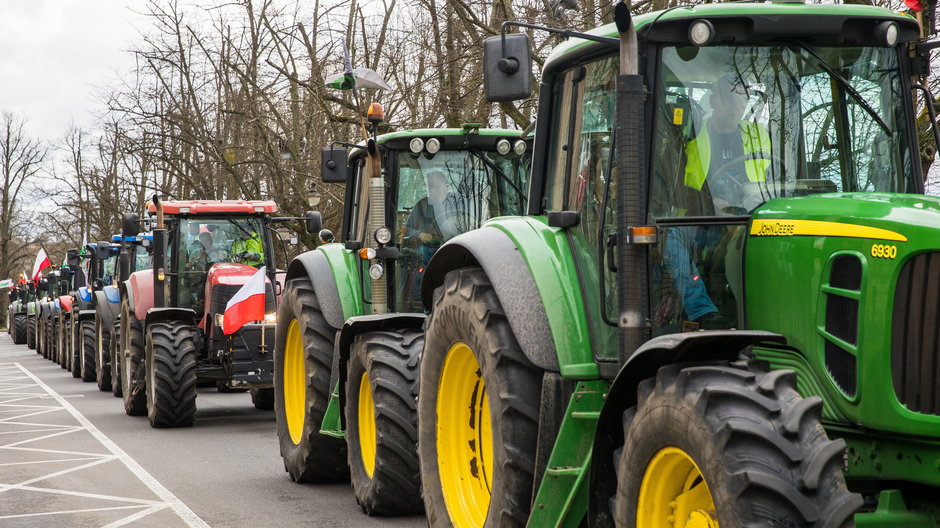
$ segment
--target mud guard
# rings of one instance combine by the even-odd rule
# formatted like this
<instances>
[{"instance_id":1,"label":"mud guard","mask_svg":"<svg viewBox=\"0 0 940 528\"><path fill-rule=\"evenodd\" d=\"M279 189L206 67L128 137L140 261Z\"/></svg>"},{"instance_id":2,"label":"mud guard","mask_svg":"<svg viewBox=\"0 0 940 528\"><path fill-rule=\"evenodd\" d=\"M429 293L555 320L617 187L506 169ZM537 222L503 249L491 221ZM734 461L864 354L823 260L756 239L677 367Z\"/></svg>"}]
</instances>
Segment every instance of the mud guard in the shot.
<instances>
[{"instance_id":1,"label":"mud guard","mask_svg":"<svg viewBox=\"0 0 940 528\"><path fill-rule=\"evenodd\" d=\"M112 301L108 298L108 294L104 291L94 291L95 296L96 316L102 319L105 328L111 328L116 317L120 309L120 305ZM115 290L115 288L109 286L110 290Z\"/></svg>"},{"instance_id":2,"label":"mud guard","mask_svg":"<svg viewBox=\"0 0 940 528\"><path fill-rule=\"evenodd\" d=\"M636 404L637 387L643 380L655 376L660 367L669 364L690 362L736 360L745 348L761 343L771 343L786 344L786 338L782 335L770 332L753 330L714 330L665 335L649 340L631 354L610 386L598 419L594 442L590 475L590 486L588 512L588 526L613 526L609 500L616 491L616 474L612 463L614 450L623 443L622 412Z\"/></svg>"},{"instance_id":3,"label":"mud guard","mask_svg":"<svg viewBox=\"0 0 940 528\"><path fill-rule=\"evenodd\" d=\"M484 227L463 234L449 241L438 250L428 263L422 285L422 301L427 309L431 308L434 290L444 282L445 275L452 270L469 266L480 266L491 281L521 349L529 361L541 369L556 372L560 370L556 349L543 301L528 266L513 242L507 235L498 229Z\"/></svg>"},{"instance_id":4,"label":"mud guard","mask_svg":"<svg viewBox=\"0 0 940 528\"><path fill-rule=\"evenodd\" d=\"M331 378L330 387L338 388L340 416L342 428L345 429L345 415L342 411L345 407L345 386L347 365L350 353L350 347L356 335L368 332L381 330L422 329L427 318L426 314L406 313L391 313L389 314L374 314L352 317L347 320L338 335L334 350L334 363Z\"/></svg>"},{"instance_id":5,"label":"mud guard","mask_svg":"<svg viewBox=\"0 0 940 528\"><path fill-rule=\"evenodd\" d=\"M292 260L287 271L285 282L298 277L308 277L311 281L325 319L330 326L335 329L341 329L346 319L333 271L324 253L319 250L314 250L303 253Z\"/></svg>"},{"instance_id":6,"label":"mud guard","mask_svg":"<svg viewBox=\"0 0 940 528\"><path fill-rule=\"evenodd\" d=\"M150 308L147 312L144 322L145 328L155 322L168 321L180 321L192 326L196 326L197 319L197 315L195 311L191 309L179 308L174 308Z\"/></svg>"},{"instance_id":7,"label":"mud guard","mask_svg":"<svg viewBox=\"0 0 940 528\"><path fill-rule=\"evenodd\" d=\"M138 320L143 321L150 309L154 307L153 276L153 269L134 272L129 278L127 291L129 295L129 299L130 305L135 316Z\"/></svg>"}]
</instances>

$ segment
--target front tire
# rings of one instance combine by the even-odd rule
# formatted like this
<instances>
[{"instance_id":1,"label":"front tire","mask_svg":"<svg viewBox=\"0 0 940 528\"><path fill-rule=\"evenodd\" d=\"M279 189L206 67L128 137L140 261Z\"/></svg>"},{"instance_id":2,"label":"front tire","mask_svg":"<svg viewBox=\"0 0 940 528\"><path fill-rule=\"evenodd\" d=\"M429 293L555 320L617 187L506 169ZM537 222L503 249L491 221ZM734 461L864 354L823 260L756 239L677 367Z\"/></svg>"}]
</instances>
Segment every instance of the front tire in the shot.
<instances>
[{"instance_id":1,"label":"front tire","mask_svg":"<svg viewBox=\"0 0 940 528\"><path fill-rule=\"evenodd\" d=\"M419 513L423 508L417 447L417 416L416 401L418 385L418 367L424 340L423 332L416 330L367 332L356 336L351 346L346 385L346 434L351 481L359 504L366 514L401 515Z\"/></svg>"},{"instance_id":2,"label":"front tire","mask_svg":"<svg viewBox=\"0 0 940 528\"><path fill-rule=\"evenodd\" d=\"M26 344L27 340L28 323L27 316L22 314L13 314L13 338L14 344L20 345L22 344Z\"/></svg>"},{"instance_id":3,"label":"front tire","mask_svg":"<svg viewBox=\"0 0 940 528\"><path fill-rule=\"evenodd\" d=\"M96 351L95 349L96 341L95 321L86 320L81 322L81 353L80 376L83 382L91 382L96 380Z\"/></svg>"},{"instance_id":4,"label":"front tire","mask_svg":"<svg viewBox=\"0 0 940 528\"><path fill-rule=\"evenodd\" d=\"M274 410L275 394L274 387L270 387L266 388L253 388L249 390L252 402L254 407L259 410L269 411Z\"/></svg>"},{"instance_id":5,"label":"front tire","mask_svg":"<svg viewBox=\"0 0 940 528\"><path fill-rule=\"evenodd\" d=\"M419 451L425 507L430 526L459 528L525 526L529 513L534 473L542 374L523 354L489 279L481 268L468 268L448 272L442 286L435 290L433 309L427 325L426 340L420 368L421 393L418 402Z\"/></svg>"},{"instance_id":6,"label":"front tire","mask_svg":"<svg viewBox=\"0 0 940 528\"><path fill-rule=\"evenodd\" d=\"M195 419L196 405L196 355L195 344L196 328L176 321L154 323L147 327L146 348L146 404L148 418L152 427L159 428L183 427L192 425Z\"/></svg>"},{"instance_id":7,"label":"front tire","mask_svg":"<svg viewBox=\"0 0 940 528\"><path fill-rule=\"evenodd\" d=\"M309 279L297 278L289 281L277 317L277 342L275 357L275 407L280 451L286 470L294 482L328 482L345 481L349 479L346 444L343 440L318 433L329 402L333 344L337 331L329 325L324 317Z\"/></svg>"},{"instance_id":8,"label":"front tire","mask_svg":"<svg viewBox=\"0 0 940 528\"><path fill-rule=\"evenodd\" d=\"M114 397L122 397L123 393L121 379L121 368L122 352L120 334L120 317L114 321L110 334L110 343L109 348L111 352L111 391Z\"/></svg>"},{"instance_id":9,"label":"front tire","mask_svg":"<svg viewBox=\"0 0 940 528\"><path fill-rule=\"evenodd\" d=\"M104 323L100 317L96 317L95 328L95 348L96 352L95 371L95 376L98 388L102 391L111 391L111 373L110 330L109 326Z\"/></svg>"},{"instance_id":10,"label":"front tire","mask_svg":"<svg viewBox=\"0 0 940 528\"><path fill-rule=\"evenodd\" d=\"M618 481L613 513L618 526L645 528L663 526L669 518L696 521L703 526L733 526L852 527L853 514L863 502L860 496L848 492L841 470L844 440L829 441L820 423L822 403L820 397L801 398L795 389L795 374L791 371L767 371L764 362L751 361L732 364L668 365L638 387L638 404L622 414L626 448L616 451L614 458Z\"/></svg>"},{"instance_id":11,"label":"front tire","mask_svg":"<svg viewBox=\"0 0 940 528\"><path fill-rule=\"evenodd\" d=\"M38 354L42 351L37 349L36 338L36 328L37 328L35 316L27 316L27 338L26 343L28 348L36 350Z\"/></svg>"},{"instance_id":12,"label":"front tire","mask_svg":"<svg viewBox=\"0 0 940 528\"><path fill-rule=\"evenodd\" d=\"M121 367L120 378L123 401L126 414L133 416L141 416L147 413L146 400L145 354L144 347L143 325L130 310L128 303L125 299L122 303L121 328L120 332L121 342Z\"/></svg>"}]
</instances>

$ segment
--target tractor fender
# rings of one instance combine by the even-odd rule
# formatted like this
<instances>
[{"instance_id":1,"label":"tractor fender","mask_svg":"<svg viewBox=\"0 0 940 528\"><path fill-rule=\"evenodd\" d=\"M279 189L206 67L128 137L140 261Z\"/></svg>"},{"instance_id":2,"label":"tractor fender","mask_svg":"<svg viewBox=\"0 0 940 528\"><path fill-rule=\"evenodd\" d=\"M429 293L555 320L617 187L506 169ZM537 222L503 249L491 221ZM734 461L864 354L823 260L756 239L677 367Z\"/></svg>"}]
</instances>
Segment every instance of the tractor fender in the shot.
<instances>
[{"instance_id":1,"label":"tractor fender","mask_svg":"<svg viewBox=\"0 0 940 528\"><path fill-rule=\"evenodd\" d=\"M713 330L664 335L648 341L634 351L620 369L609 389L599 416L595 435L592 460L605 462L591 464L590 482L589 525L601 518L611 519L608 499L616 492L616 478L614 465L607 462L612 461L615 449L623 444L622 413L637 403L637 387L644 380L655 376L660 367L670 364L692 362L737 360L744 349L759 343L770 343L786 344L786 338L782 335L770 332L754 330Z\"/></svg>"},{"instance_id":2,"label":"tractor fender","mask_svg":"<svg viewBox=\"0 0 940 528\"><path fill-rule=\"evenodd\" d=\"M501 230L489 227L484 227L457 236L446 243L434 254L426 268L422 284L422 300L426 308L431 309L434 290L443 283L446 274L455 269L478 265L483 269L492 284L520 346L527 359L541 369L558 372L559 364L556 348L544 303L528 265L510 237Z\"/></svg>"},{"instance_id":3,"label":"tractor fender","mask_svg":"<svg viewBox=\"0 0 940 528\"><path fill-rule=\"evenodd\" d=\"M345 409L345 386L347 375L347 365L350 353L350 347L356 335L368 332L382 330L422 329L427 316L423 314L411 313L389 313L385 314L374 314L351 317L345 322L334 344L334 362L331 377L330 388L339 385L340 409ZM345 429L345 413L341 413L342 425Z\"/></svg>"},{"instance_id":4,"label":"tractor fender","mask_svg":"<svg viewBox=\"0 0 940 528\"><path fill-rule=\"evenodd\" d=\"M154 307L153 282L153 270L149 269L136 272L130 275L128 293L133 294L128 298L134 313L138 320L143 321L149 310Z\"/></svg>"},{"instance_id":5,"label":"tractor fender","mask_svg":"<svg viewBox=\"0 0 940 528\"><path fill-rule=\"evenodd\" d=\"M120 289L121 296L127 298L129 306L130 306L132 311L134 307L134 296L132 287L129 278L121 283L119 287Z\"/></svg>"},{"instance_id":6,"label":"tractor fender","mask_svg":"<svg viewBox=\"0 0 940 528\"><path fill-rule=\"evenodd\" d=\"M99 298L98 303L104 302L116 304L120 303L120 296L118 287L111 285L103 287L104 299Z\"/></svg>"},{"instance_id":7,"label":"tractor fender","mask_svg":"<svg viewBox=\"0 0 940 528\"><path fill-rule=\"evenodd\" d=\"M108 300L106 291L95 291L97 317L101 318L104 328L111 328L119 310L119 305ZM108 286L113 290L115 290L115 287Z\"/></svg>"},{"instance_id":8,"label":"tractor fender","mask_svg":"<svg viewBox=\"0 0 940 528\"><path fill-rule=\"evenodd\" d=\"M324 318L331 327L337 329L342 328L347 318L360 315L361 309L358 274L355 259L350 263L349 251L339 244L325 244L312 251L303 253L292 260L287 271L285 282L298 277L308 277L311 281Z\"/></svg>"},{"instance_id":9,"label":"tractor fender","mask_svg":"<svg viewBox=\"0 0 940 528\"><path fill-rule=\"evenodd\" d=\"M180 308L166 308L152 307L146 313L144 324L145 328L155 322L170 321L180 321L191 326L196 326L197 318L196 312L192 309Z\"/></svg>"},{"instance_id":10,"label":"tractor fender","mask_svg":"<svg viewBox=\"0 0 940 528\"><path fill-rule=\"evenodd\" d=\"M64 295L59 297L60 305L65 313L70 313L72 309L73 301L72 296Z\"/></svg>"}]
</instances>

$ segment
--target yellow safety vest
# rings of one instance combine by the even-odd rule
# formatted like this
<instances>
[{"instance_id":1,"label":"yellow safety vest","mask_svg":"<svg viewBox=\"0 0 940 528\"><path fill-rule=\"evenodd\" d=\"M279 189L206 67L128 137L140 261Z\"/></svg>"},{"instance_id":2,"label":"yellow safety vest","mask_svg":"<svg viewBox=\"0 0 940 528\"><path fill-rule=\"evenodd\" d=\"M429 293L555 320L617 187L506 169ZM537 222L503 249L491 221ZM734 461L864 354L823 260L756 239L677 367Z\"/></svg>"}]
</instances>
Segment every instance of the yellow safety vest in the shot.
<instances>
[{"instance_id":1,"label":"yellow safety vest","mask_svg":"<svg viewBox=\"0 0 940 528\"><path fill-rule=\"evenodd\" d=\"M771 146L770 136L762 125L747 121L742 121L739 127L744 155L755 155L744 161L746 175L751 182L760 182L765 181L767 169L770 165L771 160L756 156L763 155L770 156ZM684 180L685 185L696 190L701 190L708 173L711 153L707 127L705 125L698 135L686 144L686 163Z\"/></svg>"}]
</instances>

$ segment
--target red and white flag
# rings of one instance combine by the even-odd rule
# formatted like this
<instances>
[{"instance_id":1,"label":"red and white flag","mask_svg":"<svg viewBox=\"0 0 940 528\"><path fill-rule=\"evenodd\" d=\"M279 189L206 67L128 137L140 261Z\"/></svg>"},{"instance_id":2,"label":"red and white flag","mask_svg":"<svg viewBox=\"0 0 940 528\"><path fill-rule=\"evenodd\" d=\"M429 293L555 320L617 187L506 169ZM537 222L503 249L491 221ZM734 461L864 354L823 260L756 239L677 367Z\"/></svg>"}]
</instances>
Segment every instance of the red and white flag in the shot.
<instances>
[{"instance_id":1,"label":"red and white flag","mask_svg":"<svg viewBox=\"0 0 940 528\"><path fill-rule=\"evenodd\" d=\"M223 334L228 335L237 331L245 324L252 321L264 320L265 314L265 269L263 265L235 294L227 303L223 319Z\"/></svg>"},{"instance_id":2,"label":"red and white flag","mask_svg":"<svg viewBox=\"0 0 940 528\"><path fill-rule=\"evenodd\" d=\"M44 249L45 248L40 248L35 260L31 277L34 282L38 282L41 278L41 271L46 268L51 266L51 263Z\"/></svg>"}]
</instances>

